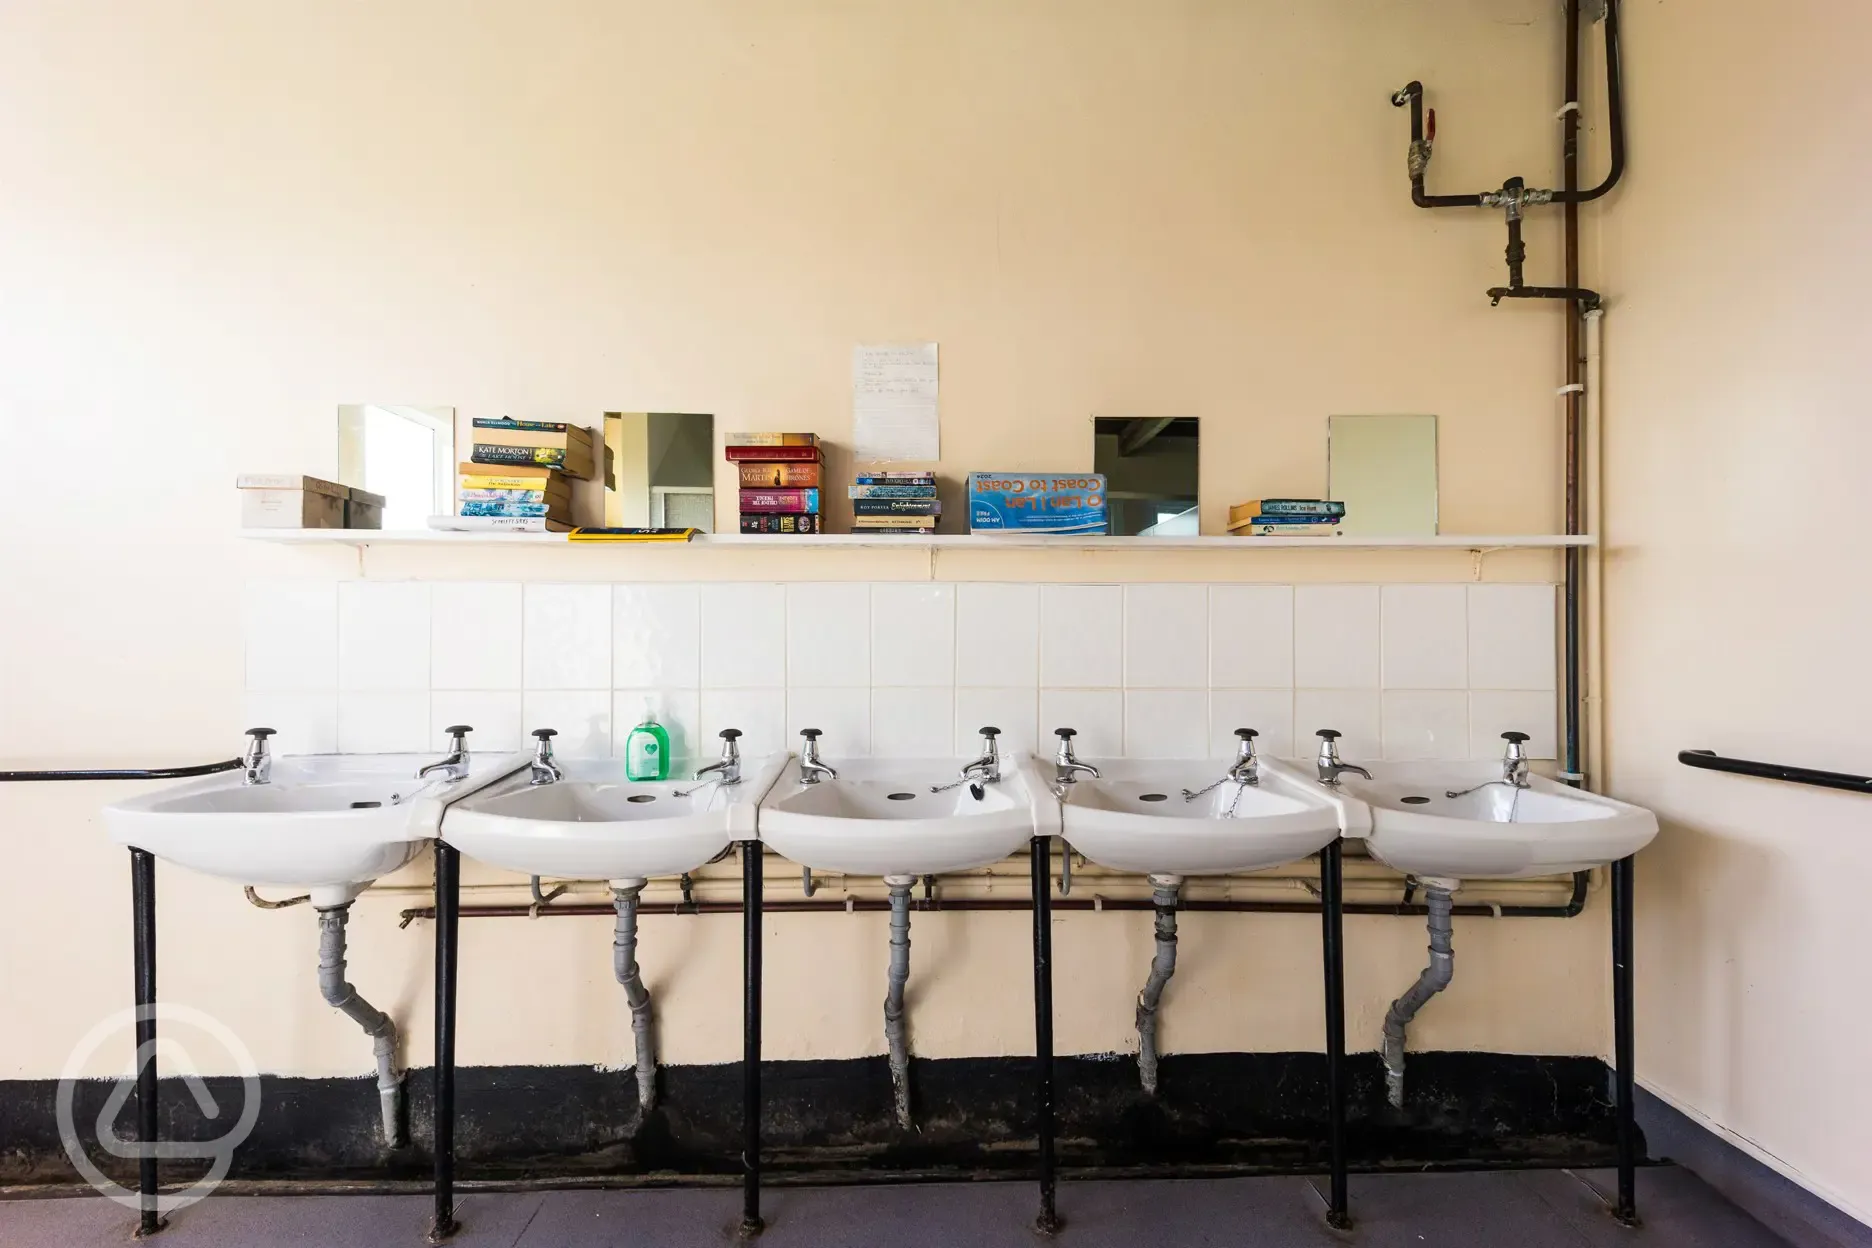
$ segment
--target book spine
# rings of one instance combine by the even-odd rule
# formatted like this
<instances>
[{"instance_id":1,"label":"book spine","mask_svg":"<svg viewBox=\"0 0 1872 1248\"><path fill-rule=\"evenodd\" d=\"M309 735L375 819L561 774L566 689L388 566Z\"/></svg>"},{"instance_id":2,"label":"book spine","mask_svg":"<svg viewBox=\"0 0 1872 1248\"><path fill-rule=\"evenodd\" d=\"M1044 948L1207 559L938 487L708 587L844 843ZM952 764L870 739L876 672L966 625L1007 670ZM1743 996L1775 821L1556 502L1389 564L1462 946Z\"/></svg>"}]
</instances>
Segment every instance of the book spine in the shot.
<instances>
[{"instance_id":1,"label":"book spine","mask_svg":"<svg viewBox=\"0 0 1872 1248\"><path fill-rule=\"evenodd\" d=\"M548 472L543 475L461 474L459 480L462 490L515 490L537 492L562 492L569 488L565 478L555 473Z\"/></svg>"},{"instance_id":2,"label":"book spine","mask_svg":"<svg viewBox=\"0 0 1872 1248\"><path fill-rule=\"evenodd\" d=\"M1339 529L1332 525L1280 525L1258 524L1252 527L1251 533L1255 535L1268 536L1339 536Z\"/></svg>"},{"instance_id":3,"label":"book spine","mask_svg":"<svg viewBox=\"0 0 1872 1248\"><path fill-rule=\"evenodd\" d=\"M854 516L890 516L903 514L916 515L941 515L942 504L934 499L906 498L862 498L853 500Z\"/></svg>"},{"instance_id":4,"label":"book spine","mask_svg":"<svg viewBox=\"0 0 1872 1248\"><path fill-rule=\"evenodd\" d=\"M1325 516L1330 517L1343 516L1345 512L1345 503L1323 500L1267 499L1258 502L1258 514L1267 515Z\"/></svg>"},{"instance_id":5,"label":"book spine","mask_svg":"<svg viewBox=\"0 0 1872 1248\"><path fill-rule=\"evenodd\" d=\"M782 462L818 462L820 457L819 447L815 446L745 446L729 445L724 448L725 458L732 462L749 461Z\"/></svg>"},{"instance_id":6,"label":"book spine","mask_svg":"<svg viewBox=\"0 0 1872 1248\"><path fill-rule=\"evenodd\" d=\"M849 487L848 492L850 498L855 499L877 498L934 500L938 495L934 485L906 485L860 484Z\"/></svg>"},{"instance_id":7,"label":"book spine","mask_svg":"<svg viewBox=\"0 0 1872 1248\"><path fill-rule=\"evenodd\" d=\"M939 531L933 526L855 526L854 532L869 535L934 535Z\"/></svg>"},{"instance_id":8,"label":"book spine","mask_svg":"<svg viewBox=\"0 0 1872 1248\"><path fill-rule=\"evenodd\" d=\"M563 468L567 452L562 448L544 448L511 446L477 443L473 445L471 460L477 464L499 465L510 464L532 465Z\"/></svg>"},{"instance_id":9,"label":"book spine","mask_svg":"<svg viewBox=\"0 0 1872 1248\"><path fill-rule=\"evenodd\" d=\"M853 528L863 530L890 530L924 528L933 528L936 524L936 518L929 516L865 516L853 518Z\"/></svg>"},{"instance_id":10,"label":"book spine","mask_svg":"<svg viewBox=\"0 0 1872 1248\"><path fill-rule=\"evenodd\" d=\"M772 490L760 489L744 489L740 491L739 509L745 513L818 513L820 509L820 491L814 488Z\"/></svg>"},{"instance_id":11,"label":"book spine","mask_svg":"<svg viewBox=\"0 0 1872 1248\"><path fill-rule=\"evenodd\" d=\"M542 517L430 517L429 528L446 531L490 531L541 532L549 531L552 522Z\"/></svg>"},{"instance_id":12,"label":"book spine","mask_svg":"<svg viewBox=\"0 0 1872 1248\"><path fill-rule=\"evenodd\" d=\"M544 504L547 500L544 489L518 488L465 488L460 491L460 500L464 503Z\"/></svg>"},{"instance_id":13,"label":"book spine","mask_svg":"<svg viewBox=\"0 0 1872 1248\"><path fill-rule=\"evenodd\" d=\"M1326 526L1337 525L1344 517L1321 514L1281 513L1268 513L1254 516L1249 523L1259 526L1267 525L1276 526L1285 525Z\"/></svg>"},{"instance_id":14,"label":"book spine","mask_svg":"<svg viewBox=\"0 0 1872 1248\"><path fill-rule=\"evenodd\" d=\"M822 466L818 463L772 463L749 461L737 464L741 488L820 487Z\"/></svg>"},{"instance_id":15,"label":"book spine","mask_svg":"<svg viewBox=\"0 0 1872 1248\"><path fill-rule=\"evenodd\" d=\"M810 534L820 532L819 517L813 514L752 513L740 515L740 532L744 534Z\"/></svg>"},{"instance_id":16,"label":"book spine","mask_svg":"<svg viewBox=\"0 0 1872 1248\"><path fill-rule=\"evenodd\" d=\"M533 503L464 501L461 505L460 515L467 517L546 517L549 512L549 505L543 502Z\"/></svg>"},{"instance_id":17,"label":"book spine","mask_svg":"<svg viewBox=\"0 0 1872 1248\"><path fill-rule=\"evenodd\" d=\"M854 477L854 484L869 485L900 484L905 485L936 485L935 474L906 472L902 473L879 472L860 474Z\"/></svg>"},{"instance_id":18,"label":"book spine","mask_svg":"<svg viewBox=\"0 0 1872 1248\"><path fill-rule=\"evenodd\" d=\"M808 432L732 432L725 435L724 444L730 447L815 447L818 443L817 434Z\"/></svg>"},{"instance_id":19,"label":"book spine","mask_svg":"<svg viewBox=\"0 0 1872 1248\"><path fill-rule=\"evenodd\" d=\"M519 420L510 418L477 418L472 421L472 428L518 430L566 434L569 427L566 423Z\"/></svg>"}]
</instances>

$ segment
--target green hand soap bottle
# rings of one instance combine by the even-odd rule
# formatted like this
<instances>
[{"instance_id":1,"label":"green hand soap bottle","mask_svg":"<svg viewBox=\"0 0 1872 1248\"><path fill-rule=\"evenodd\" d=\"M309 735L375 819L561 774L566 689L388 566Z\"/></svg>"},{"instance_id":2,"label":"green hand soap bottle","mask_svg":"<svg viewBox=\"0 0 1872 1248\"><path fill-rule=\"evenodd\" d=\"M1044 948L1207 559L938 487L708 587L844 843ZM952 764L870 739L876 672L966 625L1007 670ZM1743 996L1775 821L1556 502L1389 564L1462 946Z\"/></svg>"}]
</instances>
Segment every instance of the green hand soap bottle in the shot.
<instances>
[{"instance_id":1,"label":"green hand soap bottle","mask_svg":"<svg viewBox=\"0 0 1872 1248\"><path fill-rule=\"evenodd\" d=\"M665 729L656 722L650 706L646 701L643 721L628 734L625 745L625 763L627 779L634 781L660 781L669 778L669 737Z\"/></svg>"}]
</instances>

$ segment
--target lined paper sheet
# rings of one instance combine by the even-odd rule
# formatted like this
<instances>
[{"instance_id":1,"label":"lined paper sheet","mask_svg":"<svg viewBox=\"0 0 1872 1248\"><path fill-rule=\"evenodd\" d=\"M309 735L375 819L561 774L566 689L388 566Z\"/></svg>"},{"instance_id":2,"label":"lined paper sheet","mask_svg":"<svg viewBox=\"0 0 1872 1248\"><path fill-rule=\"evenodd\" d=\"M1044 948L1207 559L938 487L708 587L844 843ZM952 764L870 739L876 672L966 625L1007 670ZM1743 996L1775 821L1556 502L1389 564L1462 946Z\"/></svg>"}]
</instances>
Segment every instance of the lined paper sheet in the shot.
<instances>
[{"instance_id":1,"label":"lined paper sheet","mask_svg":"<svg viewBox=\"0 0 1872 1248\"><path fill-rule=\"evenodd\" d=\"M857 461L934 461L940 458L938 371L937 343L907 345L856 346L853 353L853 428L854 456Z\"/></svg>"}]
</instances>

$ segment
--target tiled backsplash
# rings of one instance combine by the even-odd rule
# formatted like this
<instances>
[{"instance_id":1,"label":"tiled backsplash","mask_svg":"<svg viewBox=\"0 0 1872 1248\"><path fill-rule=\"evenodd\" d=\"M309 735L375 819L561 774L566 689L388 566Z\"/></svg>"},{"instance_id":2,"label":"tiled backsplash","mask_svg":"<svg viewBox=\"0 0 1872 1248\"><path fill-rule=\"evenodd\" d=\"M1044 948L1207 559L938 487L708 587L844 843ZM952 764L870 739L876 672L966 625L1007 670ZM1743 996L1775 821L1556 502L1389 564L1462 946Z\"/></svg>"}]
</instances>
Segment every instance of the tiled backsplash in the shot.
<instances>
[{"instance_id":1,"label":"tiled backsplash","mask_svg":"<svg viewBox=\"0 0 1872 1248\"><path fill-rule=\"evenodd\" d=\"M1236 726L1259 728L1265 754L1310 753L1316 728L1340 728L1346 758L1498 758L1502 730L1529 731L1536 758L1555 754L1555 588L1544 584L1048 584L963 582L616 584L342 581L254 581L246 591L246 723L277 727L281 752L437 750L448 723L472 723L475 749L522 749L529 729L556 727L564 756L609 755L650 703L680 756L713 756L718 729L740 727L751 755L791 747L801 727L823 728L825 755L969 755L983 723L1003 728L1005 749L1047 749L1054 727L1077 727L1081 756L1197 757L1229 755Z\"/></svg>"}]
</instances>

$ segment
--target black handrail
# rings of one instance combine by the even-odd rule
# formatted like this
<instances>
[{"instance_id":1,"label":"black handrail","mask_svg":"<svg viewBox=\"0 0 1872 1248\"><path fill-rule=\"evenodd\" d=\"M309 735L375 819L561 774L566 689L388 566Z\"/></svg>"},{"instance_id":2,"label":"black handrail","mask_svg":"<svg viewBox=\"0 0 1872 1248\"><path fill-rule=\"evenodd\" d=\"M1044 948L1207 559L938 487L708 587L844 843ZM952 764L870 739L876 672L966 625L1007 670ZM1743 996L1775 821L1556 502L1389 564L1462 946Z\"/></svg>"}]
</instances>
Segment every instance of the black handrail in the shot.
<instances>
[{"instance_id":1,"label":"black handrail","mask_svg":"<svg viewBox=\"0 0 1872 1248\"><path fill-rule=\"evenodd\" d=\"M173 779L202 776L239 769L243 764L241 759L229 759L213 763L179 767L146 769L32 770L0 771L0 782L142 780Z\"/></svg>"},{"instance_id":2,"label":"black handrail","mask_svg":"<svg viewBox=\"0 0 1872 1248\"><path fill-rule=\"evenodd\" d=\"M1678 762L1692 767L1812 786L1872 794L1872 777L1815 769L1724 757L1707 750L1685 750L1678 753Z\"/></svg>"}]
</instances>

